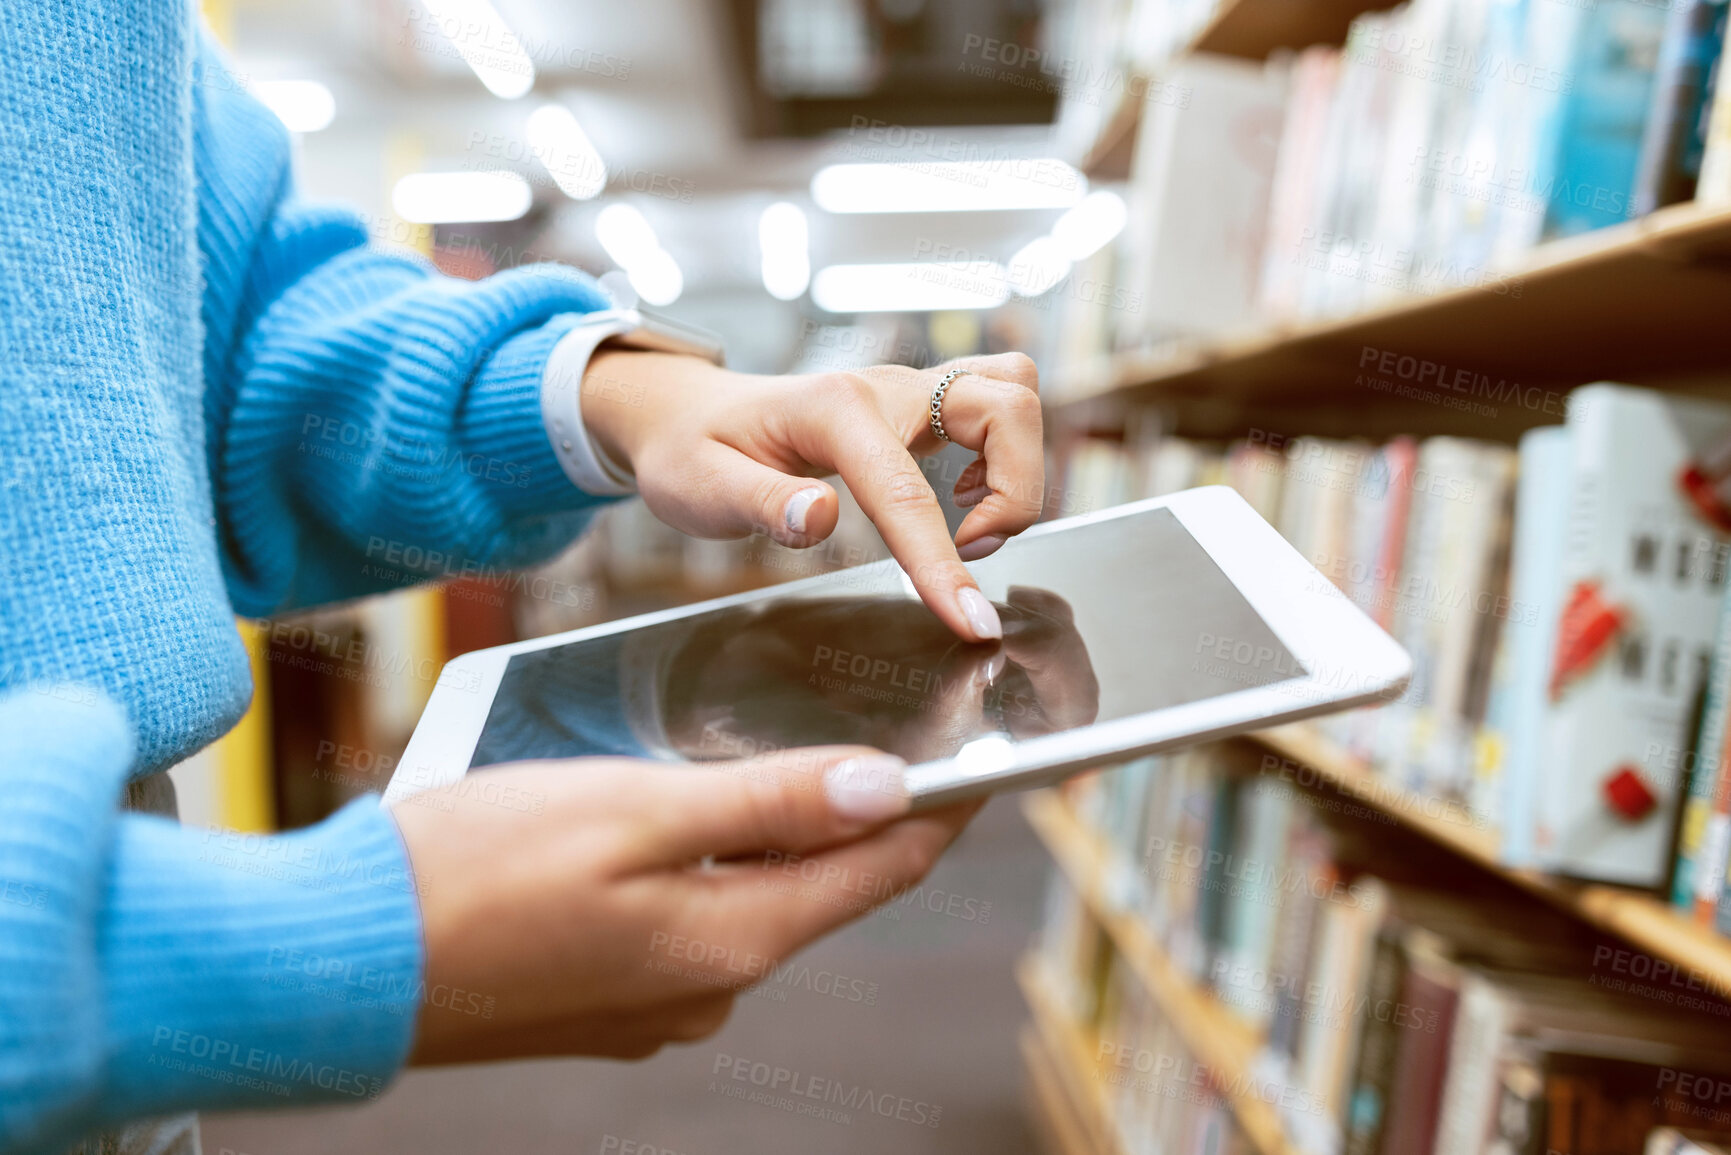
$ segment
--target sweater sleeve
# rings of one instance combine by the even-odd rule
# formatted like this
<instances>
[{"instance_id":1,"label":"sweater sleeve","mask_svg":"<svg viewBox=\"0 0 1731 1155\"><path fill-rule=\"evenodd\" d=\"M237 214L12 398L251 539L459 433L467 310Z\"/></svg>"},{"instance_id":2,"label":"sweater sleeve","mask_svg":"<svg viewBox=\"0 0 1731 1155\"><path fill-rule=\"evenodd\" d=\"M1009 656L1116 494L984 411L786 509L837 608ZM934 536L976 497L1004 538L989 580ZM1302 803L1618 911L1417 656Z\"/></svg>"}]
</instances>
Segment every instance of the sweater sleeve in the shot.
<instances>
[{"instance_id":1,"label":"sweater sleeve","mask_svg":"<svg viewBox=\"0 0 1731 1155\"><path fill-rule=\"evenodd\" d=\"M364 223L352 213L306 204L291 189L286 133L274 116L240 90L206 39L200 51L194 94L194 151L204 276L206 438L228 583L238 611L252 616L374 592L421 579L518 566L548 557L576 536L602 499L581 492L565 475L545 431L540 401L542 373L554 345L583 315L611 304L593 279L552 263L514 269L474 283L443 276L417 255L371 246Z\"/></svg>"},{"instance_id":2,"label":"sweater sleeve","mask_svg":"<svg viewBox=\"0 0 1731 1155\"><path fill-rule=\"evenodd\" d=\"M124 714L105 697L82 686L35 687L0 699L0 952L0 1152L55 1152L102 1125L184 1110L352 1102L377 1096L407 1055L422 994L419 922L414 883L395 825L373 800L358 801L318 827L267 837L188 829L160 819L119 813L115 804L134 751Z\"/></svg>"}]
</instances>

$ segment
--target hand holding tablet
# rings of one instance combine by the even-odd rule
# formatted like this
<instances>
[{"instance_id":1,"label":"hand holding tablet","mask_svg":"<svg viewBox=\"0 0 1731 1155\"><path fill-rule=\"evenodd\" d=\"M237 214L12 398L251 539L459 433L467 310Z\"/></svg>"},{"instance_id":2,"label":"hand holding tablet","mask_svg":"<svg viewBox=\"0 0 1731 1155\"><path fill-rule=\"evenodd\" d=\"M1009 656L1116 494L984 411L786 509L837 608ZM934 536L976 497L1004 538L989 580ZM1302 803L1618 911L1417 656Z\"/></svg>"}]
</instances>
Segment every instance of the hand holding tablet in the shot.
<instances>
[{"instance_id":1,"label":"hand holding tablet","mask_svg":"<svg viewBox=\"0 0 1731 1155\"><path fill-rule=\"evenodd\" d=\"M633 760L596 758L574 763L525 763L488 771L489 789L428 794L393 811L413 865L426 938L425 991L411 1062L422 1065L553 1055L642 1058L669 1042L696 1040L720 1029L739 989L773 978L807 943L905 892L923 876L973 813L973 805L883 822L908 801L879 778L862 798L836 797L834 770L874 756L864 748L830 747L699 767L660 767Z\"/></svg>"},{"instance_id":2,"label":"hand holding tablet","mask_svg":"<svg viewBox=\"0 0 1731 1155\"><path fill-rule=\"evenodd\" d=\"M449 664L387 792L422 894L428 990L464 994L427 1000L412 1059L429 1064L542 1054L637 1056L718 1030L737 991L769 976L787 955L917 883L975 810L988 792L1050 781L1082 769L1397 694L1409 674L1408 656L1230 491L1209 488L1036 528L970 568L1004 620L1001 641L967 643L925 609L892 561L701 605L466 655Z\"/></svg>"}]
</instances>

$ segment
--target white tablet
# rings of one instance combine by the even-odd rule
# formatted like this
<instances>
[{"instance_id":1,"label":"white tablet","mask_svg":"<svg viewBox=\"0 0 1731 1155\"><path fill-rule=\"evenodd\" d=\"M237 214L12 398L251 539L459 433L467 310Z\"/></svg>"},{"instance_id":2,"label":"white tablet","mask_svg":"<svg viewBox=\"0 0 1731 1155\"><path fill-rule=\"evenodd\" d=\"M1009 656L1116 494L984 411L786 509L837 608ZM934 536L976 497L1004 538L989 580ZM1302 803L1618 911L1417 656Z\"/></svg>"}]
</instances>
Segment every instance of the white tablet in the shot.
<instances>
[{"instance_id":1,"label":"white tablet","mask_svg":"<svg viewBox=\"0 0 1731 1155\"><path fill-rule=\"evenodd\" d=\"M900 567L888 560L705 603L462 655L447 664L386 793L386 803L453 782L471 770L517 760L619 755L687 762L746 757L809 744L866 743L908 759L907 786L921 808L999 790L1046 784L1079 770L1398 696L1412 669L1408 655L1229 488L1209 487L1036 526L969 568L1006 624L1002 643L972 644L956 638L919 602Z\"/></svg>"}]
</instances>

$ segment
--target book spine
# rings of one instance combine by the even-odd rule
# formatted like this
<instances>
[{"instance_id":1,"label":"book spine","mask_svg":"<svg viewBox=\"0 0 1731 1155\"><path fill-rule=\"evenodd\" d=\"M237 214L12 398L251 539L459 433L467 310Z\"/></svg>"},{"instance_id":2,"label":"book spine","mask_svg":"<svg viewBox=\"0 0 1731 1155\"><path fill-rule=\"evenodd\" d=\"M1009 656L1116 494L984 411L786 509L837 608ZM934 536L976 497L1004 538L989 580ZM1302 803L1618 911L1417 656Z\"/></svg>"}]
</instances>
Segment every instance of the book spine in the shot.
<instances>
[{"instance_id":1,"label":"book spine","mask_svg":"<svg viewBox=\"0 0 1731 1155\"><path fill-rule=\"evenodd\" d=\"M1724 63L1727 58L1725 38L1731 36L1731 22L1727 22L1716 70L1717 78L1711 98L1706 102L1706 129L1701 163L1694 198L1701 206L1721 205L1731 201L1731 85L1723 82Z\"/></svg>"},{"instance_id":2,"label":"book spine","mask_svg":"<svg viewBox=\"0 0 1731 1155\"><path fill-rule=\"evenodd\" d=\"M1389 443L1384 450L1388 466L1390 497L1387 508L1388 522L1381 539L1381 551L1374 560L1374 570L1378 577L1378 612L1374 618L1387 631L1393 624L1401 561L1405 549L1413 499L1414 475L1417 459L1417 445L1411 438L1399 437Z\"/></svg>"},{"instance_id":3,"label":"book spine","mask_svg":"<svg viewBox=\"0 0 1731 1155\"><path fill-rule=\"evenodd\" d=\"M1654 82L1654 91L1642 140L1633 197L1635 214L1644 215L1663 205L1673 169L1681 163L1683 139L1690 127L1684 120L1686 104L1691 103L1690 50L1699 14L1705 6L1701 0L1677 0L1667 15Z\"/></svg>"},{"instance_id":4,"label":"book spine","mask_svg":"<svg viewBox=\"0 0 1731 1155\"><path fill-rule=\"evenodd\" d=\"M1223 777L1213 784L1213 800L1206 844L1207 848L1197 911L1198 937L1196 954L1191 961L1190 972L1194 976L1208 973L1221 956L1228 907L1226 897L1232 883L1228 872L1232 866L1234 822L1241 786L1231 778Z\"/></svg>"},{"instance_id":5,"label":"book spine","mask_svg":"<svg viewBox=\"0 0 1731 1155\"><path fill-rule=\"evenodd\" d=\"M1708 884L1718 888L1716 900L1699 899L1695 921L1715 927L1721 934L1731 936L1731 885L1727 885L1727 873L1731 868L1723 864L1731 860L1731 851L1727 851L1725 844L1731 842L1731 834L1722 834L1718 848L1719 868L1713 870L1713 864L1703 864L1704 869L1711 872L1708 876Z\"/></svg>"},{"instance_id":6,"label":"book spine","mask_svg":"<svg viewBox=\"0 0 1731 1155\"><path fill-rule=\"evenodd\" d=\"M1378 1155L1389 1108L1389 1098L1400 1029L1397 1025L1400 995L1405 976L1405 957L1398 934L1387 928L1379 935L1367 992L1366 1023L1347 1107L1343 1155Z\"/></svg>"},{"instance_id":7,"label":"book spine","mask_svg":"<svg viewBox=\"0 0 1731 1155\"><path fill-rule=\"evenodd\" d=\"M1546 237L1568 236L1617 223L1633 215L1632 197L1643 132L1654 87L1654 72L1665 23L1665 12L1633 0L1602 0L1588 12L1572 57L1575 73L1563 124L1557 181L1550 192L1544 231Z\"/></svg>"},{"instance_id":8,"label":"book spine","mask_svg":"<svg viewBox=\"0 0 1731 1155\"><path fill-rule=\"evenodd\" d=\"M1451 1046L1459 986L1454 980L1452 964L1429 959L1422 964L1410 960L1401 999L1426 1026L1403 1033L1395 1065L1394 1088L1382 1151L1390 1155L1432 1155L1447 1058Z\"/></svg>"},{"instance_id":9,"label":"book spine","mask_svg":"<svg viewBox=\"0 0 1731 1155\"><path fill-rule=\"evenodd\" d=\"M1727 823L1719 808L1727 711L1731 704L1731 592L1722 608L1706 704L1696 742L1688 792L1684 804L1676 864L1673 873L1672 901L1680 910L1696 911L1698 920L1706 921L1701 904L1716 905L1719 887L1716 875L1722 877ZM1718 864L1704 866L1697 872L1698 863Z\"/></svg>"},{"instance_id":10,"label":"book spine","mask_svg":"<svg viewBox=\"0 0 1731 1155\"><path fill-rule=\"evenodd\" d=\"M1292 821L1282 874L1287 878L1272 954L1271 978L1275 986L1273 1018L1268 1031L1267 1052L1287 1064L1295 1054L1305 1002L1304 997L1307 969L1318 908L1317 883L1324 878L1328 867L1322 836L1304 813L1298 813ZM1319 893L1329 893L1325 885Z\"/></svg>"},{"instance_id":11,"label":"book spine","mask_svg":"<svg viewBox=\"0 0 1731 1155\"><path fill-rule=\"evenodd\" d=\"M1731 4L1724 0L1702 0L1689 43L1689 89L1680 103L1681 119L1677 157L1670 174L1671 183L1664 193L1666 205L1694 199L1703 158L1710 114L1719 79L1728 18L1731 14Z\"/></svg>"},{"instance_id":12,"label":"book spine","mask_svg":"<svg viewBox=\"0 0 1731 1155\"><path fill-rule=\"evenodd\" d=\"M1531 1060L1521 1056L1505 1064L1499 1080L1495 1138L1486 1149L1504 1155L1545 1155L1544 1139L1545 1113L1543 1075Z\"/></svg>"},{"instance_id":13,"label":"book spine","mask_svg":"<svg viewBox=\"0 0 1731 1155\"><path fill-rule=\"evenodd\" d=\"M1435 1155L1478 1155L1493 1126L1492 1113L1496 1101L1498 1056L1507 1028L1507 1014L1502 998L1490 982L1475 974L1464 979L1449 1055L1435 1141Z\"/></svg>"},{"instance_id":14,"label":"book spine","mask_svg":"<svg viewBox=\"0 0 1731 1155\"><path fill-rule=\"evenodd\" d=\"M1531 867L1537 855L1538 794L1543 774L1543 730L1547 705L1546 690L1561 592L1560 562L1571 489L1569 474L1571 461L1567 429L1559 426L1530 431L1522 437L1512 568L1512 591L1520 628L1504 632L1510 650L1504 724L1507 728L1502 776L1504 824L1500 855L1506 864Z\"/></svg>"}]
</instances>

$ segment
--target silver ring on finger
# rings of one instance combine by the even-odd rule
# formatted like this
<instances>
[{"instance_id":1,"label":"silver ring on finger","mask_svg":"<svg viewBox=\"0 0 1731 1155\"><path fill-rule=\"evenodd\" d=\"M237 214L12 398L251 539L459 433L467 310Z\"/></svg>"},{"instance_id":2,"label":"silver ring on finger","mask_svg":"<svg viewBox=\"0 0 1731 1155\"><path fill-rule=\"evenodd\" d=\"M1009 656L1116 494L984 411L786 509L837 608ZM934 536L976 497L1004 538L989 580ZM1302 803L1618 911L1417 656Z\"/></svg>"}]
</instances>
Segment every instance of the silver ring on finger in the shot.
<instances>
[{"instance_id":1,"label":"silver ring on finger","mask_svg":"<svg viewBox=\"0 0 1731 1155\"><path fill-rule=\"evenodd\" d=\"M944 428L942 417L942 405L946 392L952 383L968 371L957 368L946 372L936 385L931 393L929 411L929 423L934 434L941 440L947 442L951 440Z\"/></svg>"}]
</instances>

